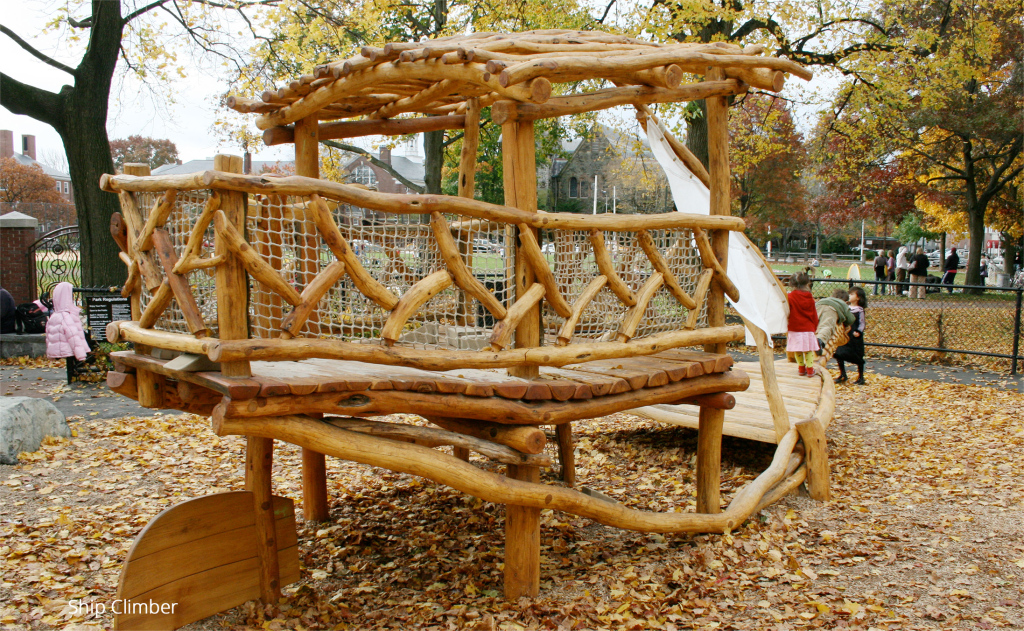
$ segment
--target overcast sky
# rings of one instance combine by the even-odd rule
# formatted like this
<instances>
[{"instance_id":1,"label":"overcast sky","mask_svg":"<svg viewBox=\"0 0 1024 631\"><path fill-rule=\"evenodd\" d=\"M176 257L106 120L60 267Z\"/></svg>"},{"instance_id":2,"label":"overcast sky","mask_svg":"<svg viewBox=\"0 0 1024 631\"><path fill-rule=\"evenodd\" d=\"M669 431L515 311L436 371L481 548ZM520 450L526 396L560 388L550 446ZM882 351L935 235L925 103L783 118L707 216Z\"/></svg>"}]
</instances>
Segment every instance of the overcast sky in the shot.
<instances>
[{"instance_id":1,"label":"overcast sky","mask_svg":"<svg viewBox=\"0 0 1024 631\"><path fill-rule=\"evenodd\" d=\"M152 98L135 82L115 83L108 120L108 132L111 139L137 134L159 138L169 138L175 143L183 161L212 157L219 149L223 152L238 153L238 148L219 146L211 129L217 109L216 98L224 89L224 81L201 69L190 65L185 68L188 76L172 85L180 103L169 108ZM44 53L71 67L77 66L81 56L81 48L61 42L57 33L44 33L44 26L61 3L50 0L4 0L0 21ZM70 76L39 61L4 35L0 33L0 68L7 74L20 81L55 92L73 80ZM36 135L37 157L41 161L52 151L64 152L59 135L50 127L27 116L15 115L0 106L0 128L14 131L16 151L20 149L22 134ZM256 159L290 159L290 152L283 147L266 148Z\"/></svg>"}]
</instances>

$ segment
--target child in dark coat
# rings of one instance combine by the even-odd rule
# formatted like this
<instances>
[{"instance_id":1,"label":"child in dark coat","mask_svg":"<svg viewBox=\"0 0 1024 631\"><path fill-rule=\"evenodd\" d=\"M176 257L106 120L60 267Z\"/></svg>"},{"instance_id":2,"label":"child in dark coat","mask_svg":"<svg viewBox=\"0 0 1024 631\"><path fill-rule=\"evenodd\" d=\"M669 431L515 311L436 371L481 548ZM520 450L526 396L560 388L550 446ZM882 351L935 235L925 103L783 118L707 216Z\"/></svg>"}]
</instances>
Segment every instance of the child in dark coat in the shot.
<instances>
[{"instance_id":1,"label":"child in dark coat","mask_svg":"<svg viewBox=\"0 0 1024 631\"><path fill-rule=\"evenodd\" d=\"M849 307L856 321L851 328L848 343L836 349L834 356L837 361L840 372L840 376L835 381L839 383L846 382L848 378L845 368L845 361L858 365L859 378L853 383L860 385L865 385L864 372L864 341L863 336L866 328L865 311L867 304L866 295L861 287L855 287L850 290Z\"/></svg>"}]
</instances>

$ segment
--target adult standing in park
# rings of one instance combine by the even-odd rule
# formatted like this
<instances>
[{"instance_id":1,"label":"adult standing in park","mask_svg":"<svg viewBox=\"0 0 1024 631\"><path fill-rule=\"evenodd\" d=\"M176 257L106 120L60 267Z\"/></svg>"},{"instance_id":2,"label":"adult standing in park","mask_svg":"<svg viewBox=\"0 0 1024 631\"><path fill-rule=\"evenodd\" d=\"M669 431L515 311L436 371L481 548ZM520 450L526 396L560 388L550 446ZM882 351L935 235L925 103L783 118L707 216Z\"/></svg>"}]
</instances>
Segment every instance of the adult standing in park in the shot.
<instances>
[{"instance_id":1,"label":"adult standing in park","mask_svg":"<svg viewBox=\"0 0 1024 631\"><path fill-rule=\"evenodd\" d=\"M892 250L887 250L887 269L886 280L891 283L895 281L896 277L896 256ZM895 295L897 293L897 289L896 285L889 285L883 293Z\"/></svg>"},{"instance_id":2,"label":"adult standing in park","mask_svg":"<svg viewBox=\"0 0 1024 631\"><path fill-rule=\"evenodd\" d=\"M915 298L924 299L926 292L927 272L929 263L928 258L925 254L923 247L918 247L914 256L911 262L910 272L910 280L915 286L910 287L910 297Z\"/></svg>"},{"instance_id":3,"label":"adult standing in park","mask_svg":"<svg viewBox=\"0 0 1024 631\"><path fill-rule=\"evenodd\" d=\"M910 267L910 263L908 253L908 248L905 246L900 246L896 259L896 271L897 275L896 280L900 283L906 283L908 279ZM907 287L899 284L897 293L900 294L906 293Z\"/></svg>"},{"instance_id":4,"label":"adult standing in park","mask_svg":"<svg viewBox=\"0 0 1024 631\"><path fill-rule=\"evenodd\" d=\"M955 248L950 249L950 250L943 267L944 274L942 278L942 284L948 285L948 292L953 293L953 286L960 262L959 257Z\"/></svg>"},{"instance_id":5,"label":"adult standing in park","mask_svg":"<svg viewBox=\"0 0 1024 631\"><path fill-rule=\"evenodd\" d=\"M873 264L873 267L876 281L886 281L888 263L888 258L884 250L879 250ZM884 292L883 286L876 282L874 289L874 294L877 295L882 291Z\"/></svg>"}]
</instances>

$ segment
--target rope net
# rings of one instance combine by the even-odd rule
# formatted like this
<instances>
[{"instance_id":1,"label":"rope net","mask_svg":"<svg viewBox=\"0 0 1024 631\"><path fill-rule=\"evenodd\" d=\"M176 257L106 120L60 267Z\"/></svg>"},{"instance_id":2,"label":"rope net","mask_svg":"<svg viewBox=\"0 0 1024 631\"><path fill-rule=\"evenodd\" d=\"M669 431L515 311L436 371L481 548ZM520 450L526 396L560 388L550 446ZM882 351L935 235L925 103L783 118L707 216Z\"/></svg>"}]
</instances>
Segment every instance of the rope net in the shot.
<instances>
[{"instance_id":1,"label":"rope net","mask_svg":"<svg viewBox=\"0 0 1024 631\"><path fill-rule=\"evenodd\" d=\"M415 284L433 272L447 269L427 215L395 214L328 202L334 222L366 273L399 299ZM337 258L317 233L308 197L251 195L248 201L245 240L269 266L300 293ZM421 306L407 321L397 344L422 349L476 350L489 348L491 330L497 320L479 301L453 283ZM448 227L460 255L474 277L508 309L515 300L514 262L515 234L511 225L447 214ZM380 344L381 330L391 313L363 294L348 271L329 287L299 331L299 336ZM546 230L540 235L541 251L552 270L560 292L571 306L600 271L587 232ZM649 231L658 249L683 290L694 297L702 264L690 229ZM606 285L585 309L574 332L576 341L604 341L613 339L628 309ZM634 232L606 232L604 240L617 274L632 291L637 292L654 271ZM249 325L251 338L280 338L282 321L293 309L276 293L251 277L249 283ZM690 314L663 285L649 302L633 339L684 328ZM165 227L180 257L209 196L207 191L181 192ZM214 268L188 272L188 281L211 335L216 335L217 316ZM177 333L189 333L182 311L173 300L154 328ZM565 321L544 301L543 322L547 345L552 343ZM215 236L212 222L204 233L200 257L213 257ZM144 219L159 199L159 194L141 193L137 196ZM701 300L697 327L706 326L706 300ZM142 307L149 305L151 294L142 291Z\"/></svg>"}]
</instances>

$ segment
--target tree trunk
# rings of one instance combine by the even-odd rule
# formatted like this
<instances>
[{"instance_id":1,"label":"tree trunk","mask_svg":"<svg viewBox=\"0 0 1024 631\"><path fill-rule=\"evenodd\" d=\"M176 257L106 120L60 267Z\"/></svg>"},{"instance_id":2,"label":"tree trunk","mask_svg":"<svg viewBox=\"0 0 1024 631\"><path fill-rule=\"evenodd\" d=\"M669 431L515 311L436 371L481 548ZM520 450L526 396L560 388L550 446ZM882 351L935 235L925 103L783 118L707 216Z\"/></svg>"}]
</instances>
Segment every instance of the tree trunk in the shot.
<instances>
[{"instance_id":1,"label":"tree trunk","mask_svg":"<svg viewBox=\"0 0 1024 631\"><path fill-rule=\"evenodd\" d=\"M984 221L985 209L979 202L972 207L968 209L969 235L969 254L966 266L966 277L964 283L968 285L981 285L980 270L980 263L984 242ZM969 290L973 293L980 293L980 290Z\"/></svg>"},{"instance_id":2,"label":"tree trunk","mask_svg":"<svg viewBox=\"0 0 1024 631\"><path fill-rule=\"evenodd\" d=\"M117 196L100 190L99 181L102 174L114 172L106 126L107 98L105 94L97 94L87 89L78 88L63 95L65 104L62 114L62 123L57 130L62 139L74 188L74 198L79 226L80 252L82 259L82 284L87 287L107 287L124 285L127 270L118 257L118 249L109 232L110 216L121 209Z\"/></svg>"},{"instance_id":3,"label":"tree trunk","mask_svg":"<svg viewBox=\"0 0 1024 631\"><path fill-rule=\"evenodd\" d=\"M686 146L700 161L708 169L709 163L707 129L707 118L706 103L704 100L694 101L700 110L700 116L687 118L687 131Z\"/></svg>"},{"instance_id":4,"label":"tree trunk","mask_svg":"<svg viewBox=\"0 0 1024 631\"><path fill-rule=\"evenodd\" d=\"M1014 263L1017 251L1017 244L1010 234L1003 232L1000 234L1003 247L1003 255L1004 259L1003 266L1003 273L1012 276L1014 273Z\"/></svg>"},{"instance_id":5,"label":"tree trunk","mask_svg":"<svg viewBox=\"0 0 1024 631\"><path fill-rule=\"evenodd\" d=\"M441 194L441 181L444 152L444 130L424 133L424 151L425 155L424 164L425 172L424 179L425 183L424 194Z\"/></svg>"}]
</instances>

